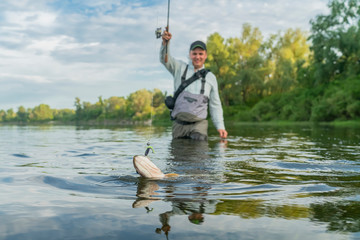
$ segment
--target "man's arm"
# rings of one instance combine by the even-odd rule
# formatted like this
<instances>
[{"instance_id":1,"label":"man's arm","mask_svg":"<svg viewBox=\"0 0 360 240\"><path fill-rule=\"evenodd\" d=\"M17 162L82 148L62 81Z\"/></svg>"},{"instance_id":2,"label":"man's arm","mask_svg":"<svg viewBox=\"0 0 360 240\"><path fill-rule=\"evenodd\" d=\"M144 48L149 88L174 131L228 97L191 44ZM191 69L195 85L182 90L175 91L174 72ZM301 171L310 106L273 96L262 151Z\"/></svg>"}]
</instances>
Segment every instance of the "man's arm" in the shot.
<instances>
[{"instance_id":1,"label":"man's arm","mask_svg":"<svg viewBox=\"0 0 360 240\"><path fill-rule=\"evenodd\" d=\"M163 35L162 36L162 42L160 50L160 61L168 70L174 77L175 74L175 63L173 58L171 57L169 49L170 40L172 37L171 33L164 31ZM167 61L165 61L166 56L167 54Z\"/></svg>"},{"instance_id":2,"label":"man's arm","mask_svg":"<svg viewBox=\"0 0 360 240\"><path fill-rule=\"evenodd\" d=\"M164 33L162 36L162 42L160 50L160 61L173 76L174 78L174 89L176 90L179 85L180 85L181 81L181 75L186 67L187 64L180 60L178 60L171 56L169 48L170 40L172 37L171 33L164 31ZM168 55L168 60L169 61L165 62L165 58L166 52ZM168 48L167 52L166 50L166 44Z\"/></svg>"},{"instance_id":3,"label":"man's arm","mask_svg":"<svg viewBox=\"0 0 360 240\"><path fill-rule=\"evenodd\" d=\"M218 89L216 77L212 73L208 73L210 79L211 78L212 87L210 91L209 98L209 108L211 117L214 124L221 138L227 138L228 133L225 129L224 121L223 116L223 111Z\"/></svg>"}]
</instances>

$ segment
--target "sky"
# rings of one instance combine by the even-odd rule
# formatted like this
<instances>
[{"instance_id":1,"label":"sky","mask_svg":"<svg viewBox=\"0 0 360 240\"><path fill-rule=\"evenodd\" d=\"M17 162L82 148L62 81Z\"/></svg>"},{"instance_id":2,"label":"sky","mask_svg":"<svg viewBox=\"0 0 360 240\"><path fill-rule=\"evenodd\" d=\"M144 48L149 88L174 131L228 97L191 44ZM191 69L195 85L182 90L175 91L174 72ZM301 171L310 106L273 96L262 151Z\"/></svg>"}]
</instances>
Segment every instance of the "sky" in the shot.
<instances>
[{"instance_id":1,"label":"sky","mask_svg":"<svg viewBox=\"0 0 360 240\"><path fill-rule=\"evenodd\" d=\"M73 110L76 96L82 101L96 103L100 96L104 99L114 96L126 97L136 91L144 88L150 90L156 88L169 93L173 92L172 77L159 62L159 51L161 40L155 38L155 28L166 27L168 0L22 0L18 1L8 0L0 0L0 109L6 110L11 108L17 110L20 105L30 109L43 103L57 109L69 108ZM223 38L240 37L243 23L249 23L253 27L258 27L266 40L267 36L292 28L299 28L305 31L310 31L309 21L318 15L328 13L327 0L170 0L170 31L173 35L169 52L177 58L188 62L188 52L190 44L196 40L206 41L207 37L217 31Z\"/></svg>"}]
</instances>

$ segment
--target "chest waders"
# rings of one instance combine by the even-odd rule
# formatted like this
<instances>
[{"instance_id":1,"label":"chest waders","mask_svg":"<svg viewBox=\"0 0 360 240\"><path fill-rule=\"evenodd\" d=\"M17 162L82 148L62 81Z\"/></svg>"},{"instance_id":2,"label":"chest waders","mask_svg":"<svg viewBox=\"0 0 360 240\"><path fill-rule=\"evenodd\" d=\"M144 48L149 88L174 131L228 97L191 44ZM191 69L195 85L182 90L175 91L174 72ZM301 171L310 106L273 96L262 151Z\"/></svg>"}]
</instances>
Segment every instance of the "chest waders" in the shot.
<instances>
[{"instance_id":1,"label":"chest waders","mask_svg":"<svg viewBox=\"0 0 360 240\"><path fill-rule=\"evenodd\" d=\"M173 138L191 138L197 140L207 140L207 135L208 121L206 120L208 112L208 105L209 101L208 97L204 95L205 89L206 77L206 73L201 75L201 90L199 94L194 94L187 91L182 91L178 96L176 100L174 108L171 113L171 117L174 121L173 126ZM182 81L184 83L187 69L186 68L182 77Z\"/></svg>"}]
</instances>

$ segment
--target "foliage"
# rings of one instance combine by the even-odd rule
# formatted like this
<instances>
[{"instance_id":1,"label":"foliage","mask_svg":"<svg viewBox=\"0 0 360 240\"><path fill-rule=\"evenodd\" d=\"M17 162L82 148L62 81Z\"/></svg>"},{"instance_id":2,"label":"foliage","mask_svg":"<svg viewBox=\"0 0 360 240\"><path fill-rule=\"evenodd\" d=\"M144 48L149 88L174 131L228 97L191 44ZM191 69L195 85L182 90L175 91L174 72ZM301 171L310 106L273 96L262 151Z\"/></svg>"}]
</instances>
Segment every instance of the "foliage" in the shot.
<instances>
[{"instance_id":1,"label":"foliage","mask_svg":"<svg viewBox=\"0 0 360 240\"><path fill-rule=\"evenodd\" d=\"M259 101L265 96L278 93L282 93L293 89L298 86L298 73L304 74L302 69L309 64L310 52L306 34L298 29L294 30L290 29L283 34L282 33L274 34L266 41L263 40L263 36L258 28L254 28L249 24L244 24L240 38L230 38L225 40L217 33L210 35L207 42L208 48L208 59L206 66L217 76L219 86L220 94L225 106L240 105L252 106Z\"/></svg>"},{"instance_id":2,"label":"foliage","mask_svg":"<svg viewBox=\"0 0 360 240\"><path fill-rule=\"evenodd\" d=\"M114 119L125 118L126 116L126 106L127 102L125 98L123 97L113 97L115 96L111 97L106 101L106 119Z\"/></svg>"},{"instance_id":3,"label":"foliage","mask_svg":"<svg viewBox=\"0 0 360 240\"><path fill-rule=\"evenodd\" d=\"M294 30L290 29L283 34L279 33L273 35L258 48L257 53L261 60L258 65L250 65L252 58L246 58L246 64L250 67L250 71L245 67L237 68L234 64L232 68L237 70L235 76L239 78L241 83L231 82L229 88L234 92L230 95L225 90L221 95L225 94L227 98L244 95L243 89L250 84L255 88L246 92L255 95L255 90L259 95L258 99L245 97L241 103L252 109L240 109L237 114L229 113L237 120L265 121L280 120L303 121L322 121L353 120L360 119L360 103L359 99L360 77L360 2L353 0L333 0L329 3L330 15L320 15L311 21L312 31L309 38L311 44L307 43L306 34L298 29ZM258 66L262 66L265 70L263 76L258 79L254 77L249 81L247 72L257 72ZM244 50L238 49L237 62L241 62L244 58ZM229 107L237 101L226 100L225 104L230 103ZM213 65L210 58L209 66ZM225 107L225 113L229 114L228 112ZM251 50L255 48L248 46ZM233 52L229 50L230 56Z\"/></svg>"},{"instance_id":4,"label":"foliage","mask_svg":"<svg viewBox=\"0 0 360 240\"><path fill-rule=\"evenodd\" d=\"M81 102L79 98L75 98L76 116L76 121L83 121L96 120L99 121L107 120L130 121L145 121L150 119L152 114L154 118L160 118L165 115L166 110L164 103L165 95L158 89L154 89L152 92L145 89L142 89L130 94L127 98L121 97L114 97L114 96L104 100L99 96L99 101L94 104L87 102Z\"/></svg>"},{"instance_id":5,"label":"foliage","mask_svg":"<svg viewBox=\"0 0 360 240\"><path fill-rule=\"evenodd\" d=\"M314 84L318 85L332 81L341 75L343 77L349 77L358 75L360 72L359 55L360 57L360 2L357 0L334 0L329 3L330 14L326 15L320 15L311 21L312 29L312 34L310 37L312 44L311 48L314 53L314 58L315 78Z\"/></svg>"},{"instance_id":6,"label":"foliage","mask_svg":"<svg viewBox=\"0 0 360 240\"><path fill-rule=\"evenodd\" d=\"M233 78L236 74L234 70L232 61L227 43L225 43L223 38L216 32L208 37L207 43L208 55L206 66L208 68L216 75L218 80L219 90L222 93L221 96L224 102L227 107L230 103L231 97L228 97L227 93L231 91L231 86L232 86L231 82Z\"/></svg>"},{"instance_id":7,"label":"foliage","mask_svg":"<svg viewBox=\"0 0 360 240\"><path fill-rule=\"evenodd\" d=\"M72 109L64 109L56 110L58 109L53 109L54 118L52 119L55 121L70 122L75 120L75 111Z\"/></svg>"},{"instance_id":8,"label":"foliage","mask_svg":"<svg viewBox=\"0 0 360 240\"><path fill-rule=\"evenodd\" d=\"M283 93L291 90L299 86L298 80L298 76L302 69L308 65L311 56L308 43L307 42L307 34L299 29L294 30L289 28L284 34L272 35L268 41L264 45L264 47L269 54L267 54L267 59L268 63L271 67L271 74L267 83L267 89L271 94L276 93Z\"/></svg>"},{"instance_id":9,"label":"foliage","mask_svg":"<svg viewBox=\"0 0 360 240\"><path fill-rule=\"evenodd\" d=\"M35 107L32 111L31 119L39 121L47 121L52 120L54 116L53 117L53 112L48 105L44 104L40 104L40 105Z\"/></svg>"},{"instance_id":10,"label":"foliage","mask_svg":"<svg viewBox=\"0 0 360 240\"><path fill-rule=\"evenodd\" d=\"M107 120L131 122L134 121L144 121L148 120L152 117L154 119L169 119L169 112L163 103L166 96L158 89L151 91L143 89L130 94L127 98L114 96L107 99L99 97L97 102L93 104L85 101L83 102L78 98L75 99L75 110L69 109L51 109L47 104L41 104L31 109L26 109L21 105L16 113L11 109L5 111L0 109L0 122L14 122L25 123L34 122L53 121L70 122L77 121L81 122L94 121L103 121Z\"/></svg>"},{"instance_id":11,"label":"foliage","mask_svg":"<svg viewBox=\"0 0 360 240\"><path fill-rule=\"evenodd\" d=\"M332 83L325 91L323 97L318 99L315 103L312 110L311 115L311 120L316 121L328 121L341 120L360 119L360 83L359 78L355 79L348 79Z\"/></svg>"},{"instance_id":12,"label":"foliage","mask_svg":"<svg viewBox=\"0 0 360 240\"><path fill-rule=\"evenodd\" d=\"M257 121L282 120L303 121L327 121L360 119L360 83L359 78L351 78L331 83L327 88L320 87L309 89L303 89L280 95L273 95L260 102L252 108L251 113L250 112L252 120Z\"/></svg>"},{"instance_id":13,"label":"foliage","mask_svg":"<svg viewBox=\"0 0 360 240\"><path fill-rule=\"evenodd\" d=\"M127 107L127 111L129 115L129 117L133 120L142 120L149 119L150 117L152 105L151 107L152 95L152 93L144 89L143 89L130 94L129 98L128 96L129 103Z\"/></svg>"}]
</instances>

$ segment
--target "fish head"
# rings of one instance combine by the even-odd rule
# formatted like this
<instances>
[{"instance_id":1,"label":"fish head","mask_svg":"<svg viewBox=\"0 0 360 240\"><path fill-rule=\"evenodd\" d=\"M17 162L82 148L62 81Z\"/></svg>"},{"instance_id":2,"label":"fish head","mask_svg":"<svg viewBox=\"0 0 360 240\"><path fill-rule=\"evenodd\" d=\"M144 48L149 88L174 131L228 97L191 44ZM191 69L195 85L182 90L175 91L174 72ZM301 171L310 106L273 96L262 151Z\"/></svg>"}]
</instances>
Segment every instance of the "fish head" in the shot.
<instances>
[{"instance_id":1,"label":"fish head","mask_svg":"<svg viewBox=\"0 0 360 240\"><path fill-rule=\"evenodd\" d=\"M139 174L143 177L148 178L155 178L160 179L165 177L165 174L152 162L150 160L147 156L139 155L135 155L133 158L133 164L138 174Z\"/></svg>"}]
</instances>

